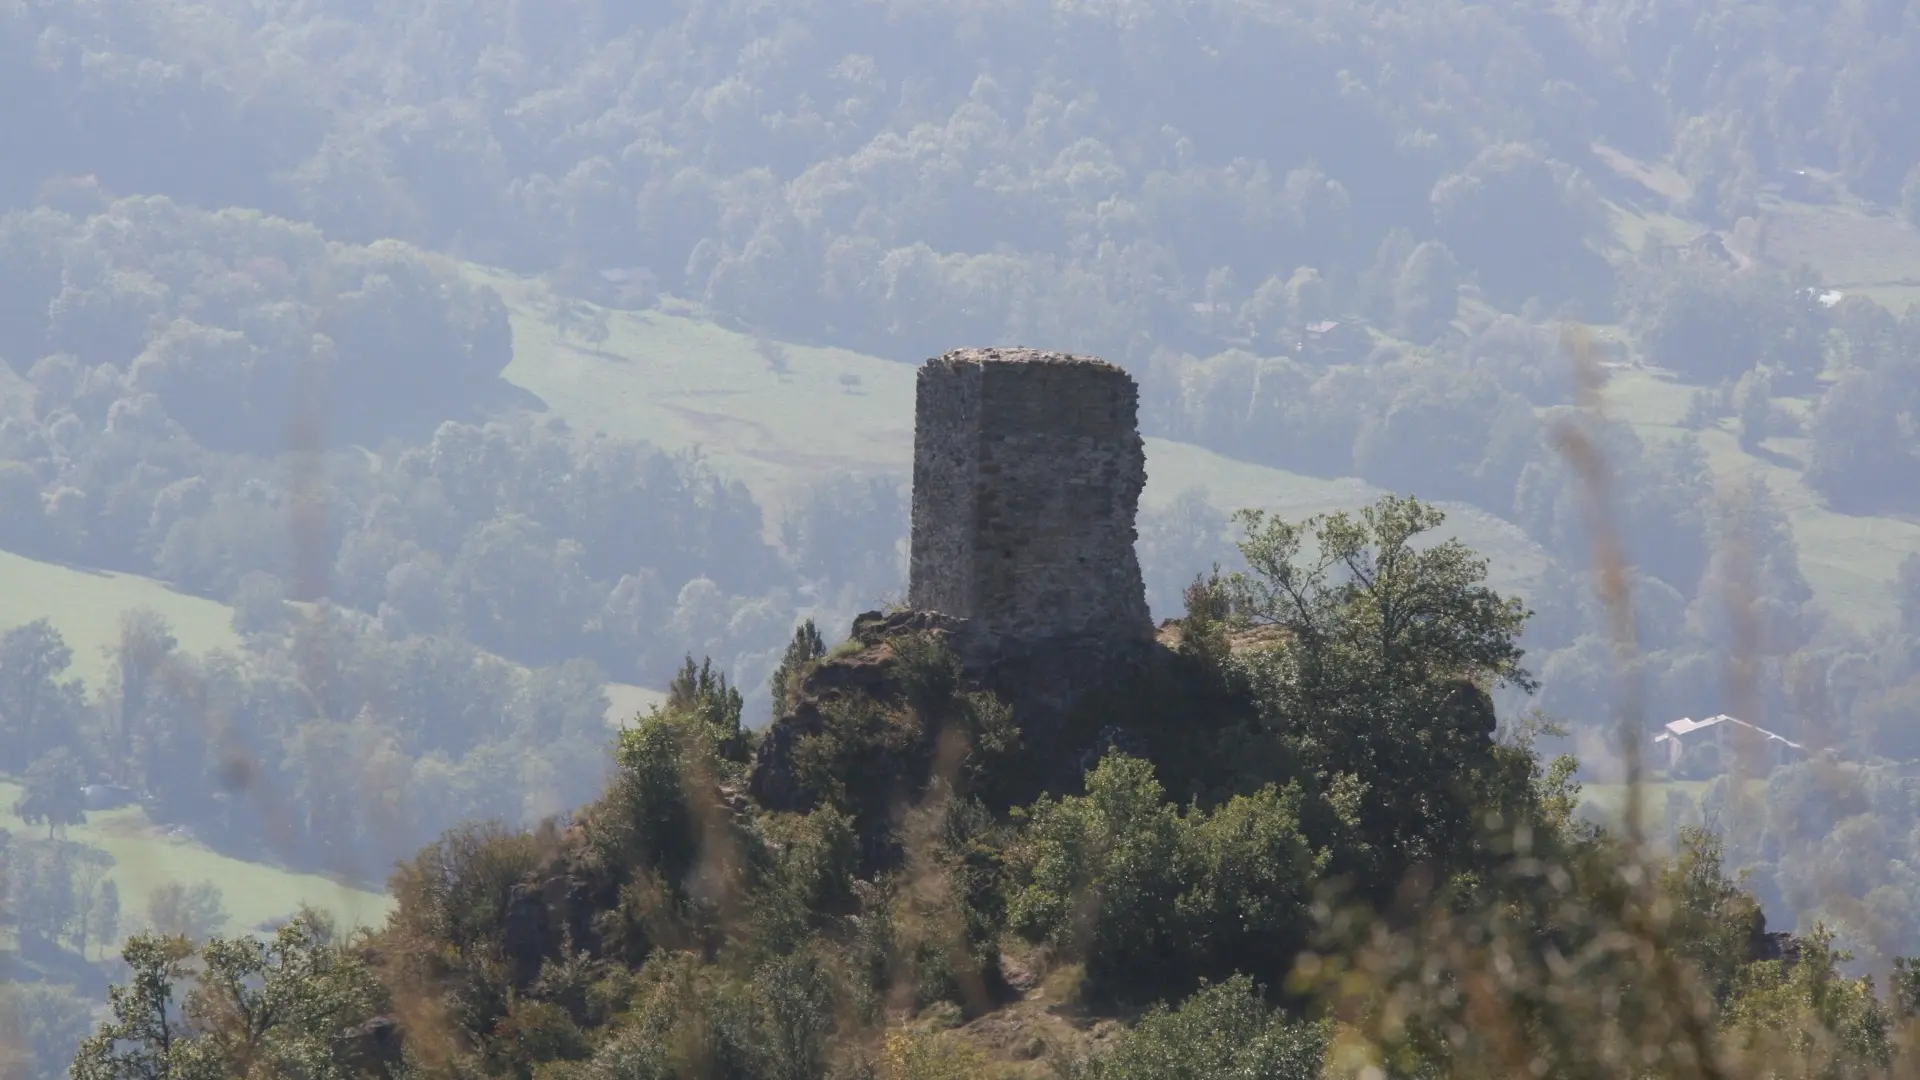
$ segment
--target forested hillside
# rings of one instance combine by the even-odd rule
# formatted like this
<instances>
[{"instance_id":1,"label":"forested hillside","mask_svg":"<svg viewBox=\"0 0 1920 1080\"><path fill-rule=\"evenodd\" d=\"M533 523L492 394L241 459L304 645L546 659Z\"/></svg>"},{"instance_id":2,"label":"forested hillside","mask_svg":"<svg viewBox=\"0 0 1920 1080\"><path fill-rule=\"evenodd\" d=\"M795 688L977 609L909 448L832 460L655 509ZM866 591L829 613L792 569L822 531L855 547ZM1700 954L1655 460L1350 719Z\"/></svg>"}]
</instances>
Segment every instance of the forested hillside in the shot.
<instances>
[{"instance_id":1,"label":"forested hillside","mask_svg":"<svg viewBox=\"0 0 1920 1080\"><path fill-rule=\"evenodd\" d=\"M810 616L832 646L854 616L902 597L913 364L959 344L1016 343L1101 354L1139 380L1150 476L1139 545L1155 616L1180 616L1196 573L1244 568L1236 509L1305 517L1410 492L1446 508L1449 529L1491 560L1488 579L1534 612L1518 632L1538 693L1495 692L1504 731L1542 709L1589 784L1583 815L1613 821L1624 801L1623 714L1651 762L1648 828L1659 846L1707 826L1777 927L1830 926L1864 972L1920 946L1920 449L1920 6L1906 0L1269 3L1235 0L712 1L0 0L0 780L9 785L0 965L63 990L13 1006L47 1047L71 1044L130 930L221 926L200 883L241 858L290 884L324 872L356 899L443 830L474 819L528 827L602 793L615 720L726 675L748 728L770 716L792 627ZM1664 722L1730 713L1800 748L1758 765L1711 741L1677 759L1648 741ZM239 930L292 913L254 910L219 880ZM124 855L151 836L161 857L137 868Z\"/></svg>"},{"instance_id":2,"label":"forested hillside","mask_svg":"<svg viewBox=\"0 0 1920 1080\"><path fill-rule=\"evenodd\" d=\"M830 654L811 622L797 629L781 666L778 698L816 721L791 747L793 788L773 806L745 776L777 742L742 727L739 693L704 670L621 735L603 797L537 830L455 828L394 874L395 912L378 933L347 935L311 912L280 925L271 940L142 933L125 944L129 980L73 1061L77 1080L170 1076L809 1078L1130 1077L1904 1075L1920 996L1909 961L1897 960L1888 990L1846 975L1831 932L1771 933L1761 907L1727 873L1719 840L1689 828L1670 857L1650 857L1633 816L1620 836L1578 821L1573 759L1541 760L1536 722L1495 737L1490 685L1532 686L1516 637L1526 611L1484 585L1485 563L1458 542L1430 543L1445 517L1413 500L1387 498L1359 513L1297 522L1251 514L1242 548L1252 571L1196 581L1169 650L1080 704L1023 729L996 695L975 690L945 631L875 618ZM1118 726L1128 743L1089 756L1080 738ZM1364 571L1343 581L1326 572L1342 562Z\"/></svg>"}]
</instances>

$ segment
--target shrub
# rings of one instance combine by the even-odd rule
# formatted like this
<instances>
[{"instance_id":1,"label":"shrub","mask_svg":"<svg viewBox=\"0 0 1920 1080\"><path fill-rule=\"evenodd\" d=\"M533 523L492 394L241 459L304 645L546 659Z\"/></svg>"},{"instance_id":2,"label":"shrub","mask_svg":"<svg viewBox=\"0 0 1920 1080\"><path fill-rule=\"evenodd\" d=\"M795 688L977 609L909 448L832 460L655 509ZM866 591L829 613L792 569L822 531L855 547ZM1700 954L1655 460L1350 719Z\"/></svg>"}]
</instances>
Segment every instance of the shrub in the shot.
<instances>
[{"instance_id":1,"label":"shrub","mask_svg":"<svg viewBox=\"0 0 1920 1080\"><path fill-rule=\"evenodd\" d=\"M1211 1080L1218 1077L1256 1077L1262 1080L1319 1080L1326 1054L1327 1034L1325 1027L1297 1022L1266 1006L1251 979L1237 977L1220 984L1205 986L1174 1011L1158 1005L1106 1050L1069 1067L1071 1080Z\"/></svg>"},{"instance_id":2,"label":"shrub","mask_svg":"<svg viewBox=\"0 0 1920 1080\"><path fill-rule=\"evenodd\" d=\"M660 708L620 735L614 753L616 772L609 788L589 817L589 826L606 865L658 871L669 883L680 883L713 844L741 838L729 825L732 813L722 802L721 784L736 777L733 756L738 728L738 696L721 681L716 694L700 694L693 706ZM710 707L716 703L730 708L717 719Z\"/></svg>"},{"instance_id":3,"label":"shrub","mask_svg":"<svg viewBox=\"0 0 1920 1080\"><path fill-rule=\"evenodd\" d=\"M1083 960L1095 991L1122 996L1248 970L1283 978L1300 943L1308 884L1322 867L1299 830L1298 790L1269 787L1232 801L1210 813L1195 807L1184 814L1166 801L1149 762L1111 754L1087 778L1086 795L1037 802L1013 851L1008 926L1032 942L1046 944L1058 958Z\"/></svg>"},{"instance_id":4,"label":"shrub","mask_svg":"<svg viewBox=\"0 0 1920 1080\"><path fill-rule=\"evenodd\" d=\"M869 693L857 692L820 702L817 728L796 739L792 771L809 804L833 808L853 819L860 837L862 873L870 874L896 867L903 855L895 827L901 808L920 802L936 782L963 796L990 782L995 764L1003 762L1018 738L1008 709L989 694L964 691L958 658L929 635L905 634L890 640L892 684Z\"/></svg>"},{"instance_id":5,"label":"shrub","mask_svg":"<svg viewBox=\"0 0 1920 1080\"><path fill-rule=\"evenodd\" d=\"M506 829L496 824L467 824L451 830L396 870L388 884L396 902L393 924L397 931L422 943L449 946L462 952L500 940L512 889L526 879L540 859L540 845L535 835Z\"/></svg>"},{"instance_id":6,"label":"shrub","mask_svg":"<svg viewBox=\"0 0 1920 1080\"><path fill-rule=\"evenodd\" d=\"M588 1062L547 1064L537 1075L543 1080L686 1080L713 1078L736 1080L819 1080L829 1074L828 1056L836 1029L832 982L813 958L804 954L768 965L738 978L687 953L659 953L643 967L632 1011Z\"/></svg>"},{"instance_id":7,"label":"shrub","mask_svg":"<svg viewBox=\"0 0 1920 1080\"><path fill-rule=\"evenodd\" d=\"M886 1080L973 1080L988 1075L986 1058L980 1051L947 1034L921 1031L899 1030L886 1035L881 1076Z\"/></svg>"}]
</instances>

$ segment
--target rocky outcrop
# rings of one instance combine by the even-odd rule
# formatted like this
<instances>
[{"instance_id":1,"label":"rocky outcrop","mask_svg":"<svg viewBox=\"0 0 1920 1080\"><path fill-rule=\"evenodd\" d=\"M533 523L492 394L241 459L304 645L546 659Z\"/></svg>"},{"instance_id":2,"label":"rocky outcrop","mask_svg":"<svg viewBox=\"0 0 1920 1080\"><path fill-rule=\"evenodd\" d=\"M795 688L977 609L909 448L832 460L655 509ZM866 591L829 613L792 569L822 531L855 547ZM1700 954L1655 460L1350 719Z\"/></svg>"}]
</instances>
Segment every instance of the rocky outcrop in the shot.
<instances>
[{"instance_id":1,"label":"rocky outcrop","mask_svg":"<svg viewBox=\"0 0 1920 1080\"><path fill-rule=\"evenodd\" d=\"M988 693L1009 709L1029 753L1062 754L1071 748L1054 747L1047 736L1087 694L1125 684L1172 656L1159 642L1099 637L1061 637L1032 643L989 632L973 622L935 612L864 613L855 620L849 641L813 668L789 693L789 711L768 727L751 767L748 794L762 808L783 811L811 810L814 800L795 773L794 758L802 740L825 733L829 710L859 698L892 707L907 707L911 691L899 662L902 644L912 637L930 641L951 653L960 668L960 693Z\"/></svg>"},{"instance_id":2,"label":"rocky outcrop","mask_svg":"<svg viewBox=\"0 0 1920 1080\"><path fill-rule=\"evenodd\" d=\"M964 621L929 612L906 612L888 616L877 612L856 617L850 640L806 674L798 687L788 688L788 713L775 719L762 738L749 773L747 793L758 806L777 811L803 811L811 809L815 800L795 772L795 756L801 740L825 733L828 708L861 696L879 703L899 699L904 693L895 644L906 634L925 634L944 646L965 648Z\"/></svg>"}]
</instances>

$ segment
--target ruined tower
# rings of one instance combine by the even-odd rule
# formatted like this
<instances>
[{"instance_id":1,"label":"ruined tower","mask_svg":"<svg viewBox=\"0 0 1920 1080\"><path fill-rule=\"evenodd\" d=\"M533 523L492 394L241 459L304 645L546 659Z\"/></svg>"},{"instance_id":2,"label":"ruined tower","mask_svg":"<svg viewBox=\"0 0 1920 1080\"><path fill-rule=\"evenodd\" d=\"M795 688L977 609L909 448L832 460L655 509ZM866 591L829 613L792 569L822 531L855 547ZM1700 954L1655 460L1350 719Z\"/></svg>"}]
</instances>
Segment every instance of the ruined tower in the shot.
<instances>
[{"instance_id":1,"label":"ruined tower","mask_svg":"<svg viewBox=\"0 0 1920 1080\"><path fill-rule=\"evenodd\" d=\"M1135 517L1145 478L1144 444L1137 430L1138 387L1124 370L1096 358L1024 349L959 349L927 362L918 372L913 487L909 604L913 609L964 618L976 629L1001 640L1036 643L1066 639L1149 640L1153 633L1135 549Z\"/></svg>"},{"instance_id":2,"label":"ruined tower","mask_svg":"<svg viewBox=\"0 0 1920 1080\"><path fill-rule=\"evenodd\" d=\"M900 702L907 691L892 643L903 636L925 634L953 651L968 691L985 690L1008 706L1020 729L1022 753L1069 770L1088 750L1061 720L1090 692L1117 691L1167 653L1154 637L1134 546L1137 505L1145 483L1144 444L1137 430L1138 388L1126 372L1099 359L1026 349L962 349L927 362L918 372L908 610L857 615L848 642L789 689L788 712L775 718L755 752L747 792L765 808L803 812L818 805L819 792L795 765L806 740L826 732L830 714L851 699Z\"/></svg>"}]
</instances>

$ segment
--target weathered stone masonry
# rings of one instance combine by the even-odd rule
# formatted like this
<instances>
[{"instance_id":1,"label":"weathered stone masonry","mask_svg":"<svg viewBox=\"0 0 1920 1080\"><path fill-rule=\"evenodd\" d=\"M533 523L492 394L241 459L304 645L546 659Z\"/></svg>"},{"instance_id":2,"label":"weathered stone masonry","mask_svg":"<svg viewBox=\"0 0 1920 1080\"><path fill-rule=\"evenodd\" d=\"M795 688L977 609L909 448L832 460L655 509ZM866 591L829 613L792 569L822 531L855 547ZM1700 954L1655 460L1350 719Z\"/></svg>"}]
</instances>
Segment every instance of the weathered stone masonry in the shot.
<instances>
[{"instance_id":1,"label":"weathered stone masonry","mask_svg":"<svg viewBox=\"0 0 1920 1080\"><path fill-rule=\"evenodd\" d=\"M1145 478L1144 444L1137 431L1138 390L1126 371L1095 358L1025 349L961 349L925 363L918 375L909 605L960 618L991 637L1036 643L1066 638L1147 641L1153 633L1135 550L1135 517Z\"/></svg>"}]
</instances>

